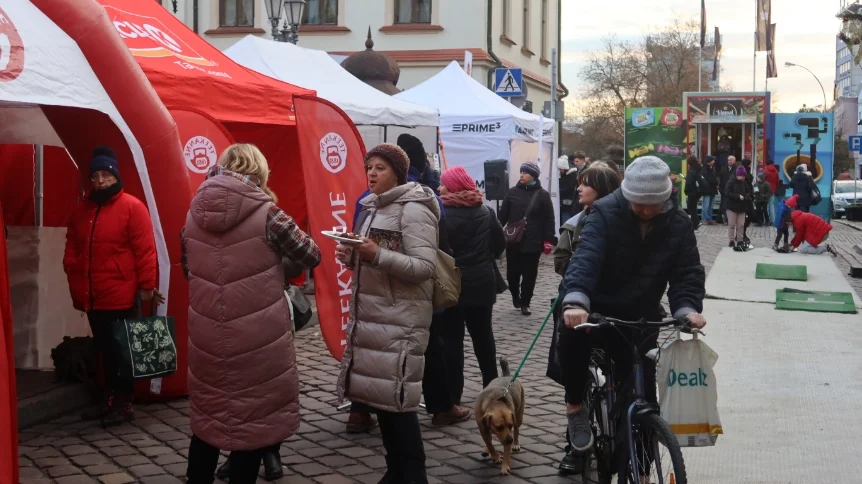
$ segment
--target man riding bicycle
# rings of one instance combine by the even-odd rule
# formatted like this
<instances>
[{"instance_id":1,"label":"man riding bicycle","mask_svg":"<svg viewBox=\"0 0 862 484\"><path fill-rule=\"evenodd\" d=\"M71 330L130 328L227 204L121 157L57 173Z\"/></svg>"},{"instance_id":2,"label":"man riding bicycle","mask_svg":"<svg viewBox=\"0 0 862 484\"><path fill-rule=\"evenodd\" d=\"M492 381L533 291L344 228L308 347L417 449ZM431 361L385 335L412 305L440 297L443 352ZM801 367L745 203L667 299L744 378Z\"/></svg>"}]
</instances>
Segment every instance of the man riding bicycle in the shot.
<instances>
[{"instance_id":1,"label":"man riding bicycle","mask_svg":"<svg viewBox=\"0 0 862 484\"><path fill-rule=\"evenodd\" d=\"M666 289L673 318L688 317L693 328L703 328L707 322L701 314L705 292L705 272L700 260L693 222L671 199L672 188L668 166L657 157L647 156L636 159L628 168L620 189L596 202L582 229L580 243L566 270L561 292L565 325L560 325L559 348L566 393L569 441L574 450L585 452L594 444L587 408L582 408L590 376L589 368L593 334L573 329L586 322L590 312L629 321L660 321L664 316L661 301ZM622 380L631 373L632 353L624 339L636 340L640 332L623 328L621 334L611 330L602 334L610 359L614 362L616 378ZM654 361L644 358L644 371L647 401L657 403ZM657 334L652 334L642 347L647 351L657 345Z\"/></svg>"}]
</instances>

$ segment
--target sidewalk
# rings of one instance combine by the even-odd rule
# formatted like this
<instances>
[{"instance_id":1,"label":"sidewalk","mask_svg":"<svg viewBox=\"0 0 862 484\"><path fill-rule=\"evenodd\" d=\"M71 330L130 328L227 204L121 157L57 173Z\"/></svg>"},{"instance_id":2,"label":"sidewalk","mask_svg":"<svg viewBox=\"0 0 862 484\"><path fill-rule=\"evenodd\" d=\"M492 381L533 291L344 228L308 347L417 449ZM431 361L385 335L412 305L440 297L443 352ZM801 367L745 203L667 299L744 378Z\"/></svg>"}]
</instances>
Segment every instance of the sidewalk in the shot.
<instances>
[{"instance_id":1,"label":"sidewalk","mask_svg":"<svg viewBox=\"0 0 862 484\"><path fill-rule=\"evenodd\" d=\"M855 448L843 440L833 440L845 423L847 431L858 429L845 416L854 414L861 395L854 395L853 376L845 373L859 366L849 345L859 346L862 337L852 324L834 324L830 315L817 314L818 327L805 326L805 313L795 313L793 318L762 317L742 303L722 305L710 301L708 340L721 357L723 380L720 401L726 435L715 452L709 449L686 451L690 469L699 477L702 467L727 468L711 478L712 482L743 482L721 473L757 469L760 477L746 482L775 482L770 471L782 476L782 482L838 482L826 476L833 471L844 477L859 464L841 456ZM188 446L188 399L140 406L134 423L106 431L73 415L20 432L21 482L25 484L126 483L166 484L183 482ZM565 418L562 389L544 376L551 332L546 328L522 373L528 403L521 433L524 452L512 456L512 476L499 477L499 467L481 458L481 440L472 420L456 426L433 428L427 415L421 417L431 482L533 484L581 482L579 478L558 478L556 467L563 448ZM277 482L295 484L377 483L385 466L379 434L353 436L343 432L348 414L335 409L336 362L327 353L316 327L299 333L296 341L301 383L302 424L299 433L281 447L287 475ZM522 317L511 305L507 293L500 297L493 315L498 352L516 366L532 340L557 289L559 278L553 271L550 258L543 258L531 317ZM792 478L795 463L777 459L776 443L801 441L796 437L804 437L803 442L840 447L833 453L821 448L797 462L821 470L818 479ZM792 331L786 335L796 346L777 347L775 377L786 376L767 387L755 378L764 354L757 348L774 332ZM703 227L696 233L703 262L708 271L721 249L727 246L726 227ZM481 387L481 377L468 340L466 346L464 405L471 406ZM847 250L862 239L862 232L837 225L830 238L834 245ZM757 247L771 246L774 229L752 228L750 234ZM742 441L750 448L760 445L772 451L759 454L760 462L734 449ZM744 381L732 372L741 362L749 371ZM849 280L858 294L862 294L862 280ZM800 435L801 412L811 418ZM818 424L833 433L810 434ZM779 415L793 407L792 421ZM830 456L819 465L812 464L816 456ZM838 267L847 274L846 264L837 258ZM829 396L829 403L813 398L817 395ZM757 331L746 329L752 325L763 325ZM820 347L819 360L810 360ZM805 404L805 413L796 407Z\"/></svg>"}]
</instances>

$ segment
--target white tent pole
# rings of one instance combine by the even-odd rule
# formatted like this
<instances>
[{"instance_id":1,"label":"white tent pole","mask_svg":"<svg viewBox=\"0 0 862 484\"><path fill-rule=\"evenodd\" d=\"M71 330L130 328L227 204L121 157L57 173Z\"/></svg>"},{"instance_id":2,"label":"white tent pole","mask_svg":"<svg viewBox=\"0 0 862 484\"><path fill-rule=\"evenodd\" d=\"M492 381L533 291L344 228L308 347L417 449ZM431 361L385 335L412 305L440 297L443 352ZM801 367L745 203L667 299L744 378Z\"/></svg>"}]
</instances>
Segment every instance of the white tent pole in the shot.
<instances>
[{"instance_id":1,"label":"white tent pole","mask_svg":"<svg viewBox=\"0 0 862 484\"><path fill-rule=\"evenodd\" d=\"M44 152L43 145L35 145L34 162L34 179L35 225L37 227L43 226L43 208L44 192L43 187L44 159Z\"/></svg>"}]
</instances>

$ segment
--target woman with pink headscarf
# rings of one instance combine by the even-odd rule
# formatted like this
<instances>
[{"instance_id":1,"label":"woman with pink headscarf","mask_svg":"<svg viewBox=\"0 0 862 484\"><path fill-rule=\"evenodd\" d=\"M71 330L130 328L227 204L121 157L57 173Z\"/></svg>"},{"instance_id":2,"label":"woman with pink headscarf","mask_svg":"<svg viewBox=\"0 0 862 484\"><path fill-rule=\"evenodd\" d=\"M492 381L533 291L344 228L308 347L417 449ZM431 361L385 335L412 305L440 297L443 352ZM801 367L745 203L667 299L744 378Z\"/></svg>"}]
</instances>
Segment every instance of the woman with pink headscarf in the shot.
<instances>
[{"instance_id":1,"label":"woman with pink headscarf","mask_svg":"<svg viewBox=\"0 0 862 484\"><path fill-rule=\"evenodd\" d=\"M447 356L447 368L452 399L456 405L460 404L464 383L464 345L465 327L470 334L476 356L482 375L484 387L497 376L496 349L492 326L492 313L497 294L506 289L496 267L495 259L499 257L505 248L505 237L502 227L492 211L483 205L483 193L477 189L475 182L461 165L445 170L441 177L441 198L447 214L448 241L462 275L462 286L458 304L445 312L444 338Z\"/></svg>"}]
</instances>

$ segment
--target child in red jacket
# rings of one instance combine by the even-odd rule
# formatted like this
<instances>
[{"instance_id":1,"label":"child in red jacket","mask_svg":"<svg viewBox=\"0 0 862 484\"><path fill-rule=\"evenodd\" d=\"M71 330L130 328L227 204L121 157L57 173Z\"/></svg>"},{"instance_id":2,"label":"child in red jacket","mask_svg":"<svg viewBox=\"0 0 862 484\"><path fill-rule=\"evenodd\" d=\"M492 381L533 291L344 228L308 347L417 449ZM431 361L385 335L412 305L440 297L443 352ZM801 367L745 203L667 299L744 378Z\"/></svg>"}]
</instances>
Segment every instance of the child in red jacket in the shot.
<instances>
[{"instance_id":1,"label":"child in red jacket","mask_svg":"<svg viewBox=\"0 0 862 484\"><path fill-rule=\"evenodd\" d=\"M800 252L806 254L821 254L827 251L834 256L838 255L831 246L825 243L832 228L831 224L814 214L800 211L795 211L791 214L791 218L795 233L795 236L791 243L794 248L799 248L801 243Z\"/></svg>"}]
</instances>

